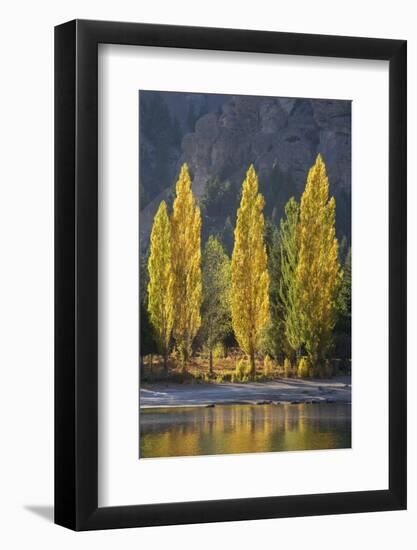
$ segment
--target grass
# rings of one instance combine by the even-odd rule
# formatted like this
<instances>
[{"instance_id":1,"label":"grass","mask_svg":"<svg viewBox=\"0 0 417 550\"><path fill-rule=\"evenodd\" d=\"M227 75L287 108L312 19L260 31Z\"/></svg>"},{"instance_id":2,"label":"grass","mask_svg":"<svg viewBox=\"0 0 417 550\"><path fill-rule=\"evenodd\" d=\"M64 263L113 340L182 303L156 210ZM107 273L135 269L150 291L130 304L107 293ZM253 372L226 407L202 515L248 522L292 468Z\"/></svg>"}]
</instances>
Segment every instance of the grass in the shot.
<instances>
[{"instance_id":1,"label":"grass","mask_svg":"<svg viewBox=\"0 0 417 550\"><path fill-rule=\"evenodd\" d=\"M184 371L181 364L173 358L168 359L168 374L164 372L162 357L156 356L144 356L141 369L141 381L148 382L167 381L179 383L217 383L237 381L236 372L236 367L245 359L242 354L233 353L226 357L215 358L213 361L213 372L209 373L209 362L208 357L204 354L194 355ZM257 372L256 379L266 379L263 375L263 363L261 360L257 362ZM280 376L280 372L277 367L270 375L271 379L276 378Z\"/></svg>"},{"instance_id":2,"label":"grass","mask_svg":"<svg viewBox=\"0 0 417 550\"><path fill-rule=\"evenodd\" d=\"M213 373L209 373L209 363L208 356L202 353L194 355L184 371L180 362L173 357L168 360L168 373L164 372L162 356L144 356L141 367L141 381L149 383L162 382L168 382L184 384L215 383L222 383L226 382L241 383L253 381L249 373L249 367L246 357L239 352L233 350L227 357L218 357L213 360ZM291 378L296 376L295 367L288 370L288 365L279 365L269 357L265 359L260 357L256 362L256 372L255 381L265 381L283 378ZM337 367L333 370L335 374L347 372Z\"/></svg>"}]
</instances>

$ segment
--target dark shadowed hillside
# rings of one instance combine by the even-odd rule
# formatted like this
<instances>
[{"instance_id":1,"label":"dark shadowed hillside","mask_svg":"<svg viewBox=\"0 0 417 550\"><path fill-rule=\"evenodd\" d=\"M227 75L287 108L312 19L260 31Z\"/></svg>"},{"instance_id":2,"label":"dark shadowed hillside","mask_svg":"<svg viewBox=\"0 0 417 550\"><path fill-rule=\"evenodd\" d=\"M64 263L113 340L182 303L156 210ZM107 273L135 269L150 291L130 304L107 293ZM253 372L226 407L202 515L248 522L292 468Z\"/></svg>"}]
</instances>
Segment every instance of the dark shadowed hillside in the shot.
<instances>
[{"instance_id":1,"label":"dark shadowed hillside","mask_svg":"<svg viewBox=\"0 0 417 550\"><path fill-rule=\"evenodd\" d=\"M273 223L278 224L286 202L293 194L298 200L304 187L308 170L318 153L322 154L328 170L331 194L336 197L337 227L338 238L350 241L351 175L351 101L299 99L141 91L139 95L140 109L140 229L142 246L146 250L153 218L161 200L166 199L170 207L177 174L182 163L188 163L193 181L193 190L200 203L203 217L203 240L211 233L219 234L229 251L233 240L234 216L238 205L241 185L249 165L253 163L259 177L260 189L266 200L265 214Z\"/></svg>"}]
</instances>

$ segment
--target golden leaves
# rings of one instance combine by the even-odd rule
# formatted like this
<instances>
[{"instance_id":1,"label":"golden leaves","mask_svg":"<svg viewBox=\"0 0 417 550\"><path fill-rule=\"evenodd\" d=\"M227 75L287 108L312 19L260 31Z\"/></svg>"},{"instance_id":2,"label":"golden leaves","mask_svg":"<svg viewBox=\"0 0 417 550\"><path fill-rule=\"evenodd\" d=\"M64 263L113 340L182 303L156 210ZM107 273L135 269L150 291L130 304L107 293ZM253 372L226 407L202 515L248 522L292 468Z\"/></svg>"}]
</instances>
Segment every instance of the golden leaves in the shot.
<instances>
[{"instance_id":1,"label":"golden leaves","mask_svg":"<svg viewBox=\"0 0 417 550\"><path fill-rule=\"evenodd\" d=\"M237 213L237 220L234 234L235 238L231 267L232 275L231 302L232 324L235 335L241 349L250 357L252 365L252 374L254 374L254 355L258 346L261 333L269 318L269 277L267 267L267 255L263 240L264 226L264 218L263 214L264 202L263 196L258 191L258 179L252 164L243 183L241 203Z\"/></svg>"},{"instance_id":2,"label":"golden leaves","mask_svg":"<svg viewBox=\"0 0 417 550\"><path fill-rule=\"evenodd\" d=\"M338 245L335 233L335 203L334 196L328 201L328 181L325 165L320 154L308 174L306 186L301 199L299 230L298 236L299 256L297 268L295 274L297 291L298 307L301 317L301 321L303 341L309 356L314 362L323 356L331 344L331 335L335 322L335 301L341 278L341 273L338 258Z\"/></svg>"},{"instance_id":3,"label":"golden leaves","mask_svg":"<svg viewBox=\"0 0 417 550\"><path fill-rule=\"evenodd\" d=\"M149 281L148 288L148 310L151 322L157 339L162 352L166 356L169 347L169 343L173 322L173 275L171 265L171 232L166 203L162 201L155 216L150 239L150 254L148 262Z\"/></svg>"},{"instance_id":4,"label":"golden leaves","mask_svg":"<svg viewBox=\"0 0 417 550\"><path fill-rule=\"evenodd\" d=\"M175 308L175 315L173 327L173 333L177 347L184 362L186 362L191 354L192 343L201 323L200 309L202 300L202 286L200 262L201 258L200 236L201 230L201 221L200 208L196 206L191 187L191 180L187 165L183 164L176 186L176 197L174 201L171 222L172 267L173 275L173 293Z\"/></svg>"}]
</instances>

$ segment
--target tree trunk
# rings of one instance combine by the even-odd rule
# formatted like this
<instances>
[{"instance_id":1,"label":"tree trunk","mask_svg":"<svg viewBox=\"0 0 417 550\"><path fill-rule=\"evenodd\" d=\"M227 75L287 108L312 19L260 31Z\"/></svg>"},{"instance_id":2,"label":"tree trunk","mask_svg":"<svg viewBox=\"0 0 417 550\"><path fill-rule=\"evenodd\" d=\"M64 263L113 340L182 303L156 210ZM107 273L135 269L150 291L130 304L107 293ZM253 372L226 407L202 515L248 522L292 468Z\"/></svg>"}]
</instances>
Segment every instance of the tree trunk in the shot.
<instances>
[{"instance_id":1,"label":"tree trunk","mask_svg":"<svg viewBox=\"0 0 417 550\"><path fill-rule=\"evenodd\" d=\"M251 376L254 380L255 379L256 373L255 354L253 351L250 354L251 375Z\"/></svg>"},{"instance_id":2,"label":"tree trunk","mask_svg":"<svg viewBox=\"0 0 417 550\"><path fill-rule=\"evenodd\" d=\"M150 372L152 375L153 361L153 356L154 355L150 354Z\"/></svg>"},{"instance_id":3,"label":"tree trunk","mask_svg":"<svg viewBox=\"0 0 417 550\"><path fill-rule=\"evenodd\" d=\"M209 374L211 375L213 372L213 356L212 349L210 349L209 360Z\"/></svg>"},{"instance_id":4,"label":"tree trunk","mask_svg":"<svg viewBox=\"0 0 417 550\"><path fill-rule=\"evenodd\" d=\"M182 355L182 372L185 373L186 373L187 370L188 356L187 350L184 347Z\"/></svg>"},{"instance_id":5,"label":"tree trunk","mask_svg":"<svg viewBox=\"0 0 417 550\"><path fill-rule=\"evenodd\" d=\"M167 357L167 352L165 351L163 355L163 359L164 371L166 375L168 374L168 370Z\"/></svg>"}]
</instances>

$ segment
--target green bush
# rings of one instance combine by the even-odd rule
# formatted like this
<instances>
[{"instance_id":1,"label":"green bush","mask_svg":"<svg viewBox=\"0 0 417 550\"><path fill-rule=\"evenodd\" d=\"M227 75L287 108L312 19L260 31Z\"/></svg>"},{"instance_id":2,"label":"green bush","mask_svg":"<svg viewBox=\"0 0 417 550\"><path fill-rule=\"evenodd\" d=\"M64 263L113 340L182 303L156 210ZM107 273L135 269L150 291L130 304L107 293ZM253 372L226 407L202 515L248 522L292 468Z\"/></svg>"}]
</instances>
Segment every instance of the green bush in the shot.
<instances>
[{"instance_id":1,"label":"green bush","mask_svg":"<svg viewBox=\"0 0 417 550\"><path fill-rule=\"evenodd\" d=\"M241 359L237 362L234 375L234 381L245 382L249 380L250 372L250 364L246 361L243 359Z\"/></svg>"}]
</instances>

